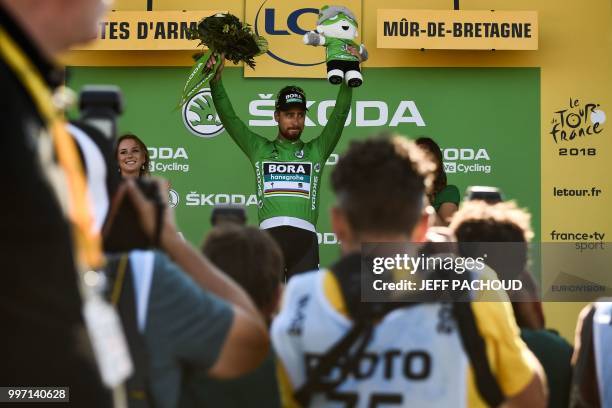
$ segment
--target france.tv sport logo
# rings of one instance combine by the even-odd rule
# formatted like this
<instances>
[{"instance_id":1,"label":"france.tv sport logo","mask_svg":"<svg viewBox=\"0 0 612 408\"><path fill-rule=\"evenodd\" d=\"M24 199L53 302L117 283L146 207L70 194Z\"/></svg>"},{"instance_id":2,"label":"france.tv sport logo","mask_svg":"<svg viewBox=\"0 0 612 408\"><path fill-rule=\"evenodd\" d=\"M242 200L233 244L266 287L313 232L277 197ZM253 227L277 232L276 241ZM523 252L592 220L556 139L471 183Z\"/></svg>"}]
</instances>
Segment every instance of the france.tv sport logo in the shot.
<instances>
[{"instance_id":1,"label":"france.tv sport logo","mask_svg":"<svg viewBox=\"0 0 612 408\"><path fill-rule=\"evenodd\" d=\"M303 45L302 38L308 31L315 29L319 11L317 8L310 7L294 8L296 4L303 3L294 1L288 2L280 0L264 0L258 8L253 26L256 34L266 37L269 44L267 54L275 60L288 65L304 67L321 65L325 63L321 50Z\"/></svg>"}]
</instances>

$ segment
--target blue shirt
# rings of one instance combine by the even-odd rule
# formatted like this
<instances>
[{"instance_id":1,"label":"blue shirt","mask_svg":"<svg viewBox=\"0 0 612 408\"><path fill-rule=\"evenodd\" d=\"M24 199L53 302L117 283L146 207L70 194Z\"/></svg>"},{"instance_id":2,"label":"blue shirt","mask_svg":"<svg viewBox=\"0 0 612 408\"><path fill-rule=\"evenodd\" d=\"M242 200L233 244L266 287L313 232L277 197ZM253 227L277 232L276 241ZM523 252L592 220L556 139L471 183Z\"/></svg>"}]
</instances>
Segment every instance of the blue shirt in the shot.
<instances>
[{"instance_id":1,"label":"blue shirt","mask_svg":"<svg viewBox=\"0 0 612 408\"><path fill-rule=\"evenodd\" d=\"M202 289L184 272L164 254L156 252L147 310L147 316L145 328L145 340L148 349L150 366L149 389L156 408L172 408L177 406L181 392L181 385L184 373L189 366L207 371L214 365L218 358L233 320L233 312L230 305L213 294Z\"/></svg>"}]
</instances>

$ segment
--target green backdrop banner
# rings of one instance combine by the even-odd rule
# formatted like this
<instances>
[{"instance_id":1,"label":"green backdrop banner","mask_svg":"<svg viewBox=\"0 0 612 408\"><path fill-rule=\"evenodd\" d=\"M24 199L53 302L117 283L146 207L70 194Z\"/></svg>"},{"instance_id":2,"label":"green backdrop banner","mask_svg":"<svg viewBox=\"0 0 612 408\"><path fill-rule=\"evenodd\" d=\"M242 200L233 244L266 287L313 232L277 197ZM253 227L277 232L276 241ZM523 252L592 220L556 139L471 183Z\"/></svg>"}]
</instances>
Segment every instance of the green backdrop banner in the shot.
<instances>
[{"instance_id":1,"label":"green backdrop banner","mask_svg":"<svg viewBox=\"0 0 612 408\"><path fill-rule=\"evenodd\" d=\"M326 165L321 190L321 211L318 224L322 265L328 265L338 254L338 242L331 230L328 213L333 200L329 184L329 175L338 158L352 140L365 138L382 131L393 131L409 137L428 136L436 140L443 149L448 180L463 192L468 185L488 185L501 187L506 199L514 199L533 213L532 223L539 242L540 210L540 69L534 68L364 68L364 85L354 91L351 112L342 138ZM209 219L214 204L246 204L250 224L257 224L254 174L247 159L229 137L218 120L210 95L206 90L197 94L183 109L176 109L189 70L185 68L71 68L69 86L78 91L84 84L115 84L121 87L126 103L126 110L119 123L120 132L131 132L139 136L149 147L153 175L165 176L171 183L170 202L174 205L179 227L188 240L199 246L210 227ZM286 84L295 84L305 89L310 105L303 136L306 141L319 134L334 103L338 88L320 79L275 79L243 78L241 68L229 68L224 71L224 83L238 115L257 132L272 139L277 135L273 114L276 92Z\"/></svg>"}]
</instances>

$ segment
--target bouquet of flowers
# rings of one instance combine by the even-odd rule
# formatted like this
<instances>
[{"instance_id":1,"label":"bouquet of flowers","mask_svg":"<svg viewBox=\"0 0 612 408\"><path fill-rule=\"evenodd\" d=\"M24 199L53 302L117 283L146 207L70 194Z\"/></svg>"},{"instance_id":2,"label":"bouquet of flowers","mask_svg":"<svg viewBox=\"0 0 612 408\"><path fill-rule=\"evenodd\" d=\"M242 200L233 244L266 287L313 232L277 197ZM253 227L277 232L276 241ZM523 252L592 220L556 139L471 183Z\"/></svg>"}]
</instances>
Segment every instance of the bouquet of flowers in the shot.
<instances>
[{"instance_id":1,"label":"bouquet of flowers","mask_svg":"<svg viewBox=\"0 0 612 408\"><path fill-rule=\"evenodd\" d=\"M195 55L196 63L192 69L186 83L181 100L181 106L196 93L210 82L220 61L218 57L215 65L209 69L205 66L213 54L218 55L223 54L225 58L236 64L242 61L252 68L256 67L254 57L266 53L269 46L265 38L255 34L250 25L242 23L235 15L220 13L205 18L199 22L197 29L190 31L190 37L194 40L199 40L198 46L206 46L208 50Z\"/></svg>"}]
</instances>

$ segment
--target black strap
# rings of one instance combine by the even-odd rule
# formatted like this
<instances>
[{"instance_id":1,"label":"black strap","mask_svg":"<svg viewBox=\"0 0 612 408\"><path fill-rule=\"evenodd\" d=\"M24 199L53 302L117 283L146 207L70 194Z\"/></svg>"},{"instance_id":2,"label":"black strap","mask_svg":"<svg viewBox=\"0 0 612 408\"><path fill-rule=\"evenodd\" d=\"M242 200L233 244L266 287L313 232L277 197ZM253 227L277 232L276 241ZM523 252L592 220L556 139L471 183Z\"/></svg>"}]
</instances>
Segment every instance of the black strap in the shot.
<instances>
[{"instance_id":1,"label":"black strap","mask_svg":"<svg viewBox=\"0 0 612 408\"><path fill-rule=\"evenodd\" d=\"M160 246L161 233L162 229L162 224L164 220L164 215L165 205L156 199L155 203L156 213L156 221L154 234L153 239L153 243L154 247L159 248Z\"/></svg>"},{"instance_id":2,"label":"black strap","mask_svg":"<svg viewBox=\"0 0 612 408\"><path fill-rule=\"evenodd\" d=\"M468 356L474 372L477 387L480 394L488 405L494 407L498 406L503 402L505 398L496 378L493 373L490 366L486 351L486 345L478 329L472 307L471 303L467 302L453 302L453 311L459 328L461 341Z\"/></svg>"},{"instance_id":3,"label":"black strap","mask_svg":"<svg viewBox=\"0 0 612 408\"><path fill-rule=\"evenodd\" d=\"M307 380L300 388L295 391L294 396L295 400L303 406L308 406L314 393L330 393L343 382L359 360L371 338L373 329L371 325L360 323L354 324L350 331L336 343L320 359L317 365L312 369L307 371ZM324 380L324 377L329 374L334 367L340 368L340 375L338 379L334 381ZM351 355L348 354L355 344L359 344L355 352Z\"/></svg>"},{"instance_id":4,"label":"black strap","mask_svg":"<svg viewBox=\"0 0 612 408\"><path fill-rule=\"evenodd\" d=\"M332 267L331 271L339 282L344 302L354 323L351 329L320 358L317 365L312 369L307 369L307 380L294 394L294 398L303 406L308 406L313 393L320 393L331 394L346 378L360 359L371 339L375 321L391 309L396 307L389 303L361 303L361 283L359 271L361 270L361 256L357 254L352 254L343 258ZM329 374L332 368L340 369L340 377L334 381L326 380L325 376ZM352 348L356 348L354 352L350 353Z\"/></svg>"},{"instance_id":5,"label":"black strap","mask_svg":"<svg viewBox=\"0 0 612 408\"><path fill-rule=\"evenodd\" d=\"M380 319L392 310L418 304L415 302L394 302L390 301L372 302L362 302L362 287L367 286L371 287L374 279L385 279L385 276L376 276L370 273L364 276L361 275L361 271L365 269L370 269L368 261L364 259L362 264L362 258L360 253L354 253L341 258L338 262L332 266L331 271L338 283L342 294L343 302L347 309L349 315L353 321L375 322Z\"/></svg>"},{"instance_id":6,"label":"black strap","mask_svg":"<svg viewBox=\"0 0 612 408\"><path fill-rule=\"evenodd\" d=\"M127 253L117 257L110 258L107 267L107 275L113 288L112 301L117 308L130 353L134 364L134 372L126 382L126 387L130 408L151 408L151 400L148 388L149 362L149 357L143 335L138 328L137 311L134 286L130 264Z\"/></svg>"}]
</instances>

